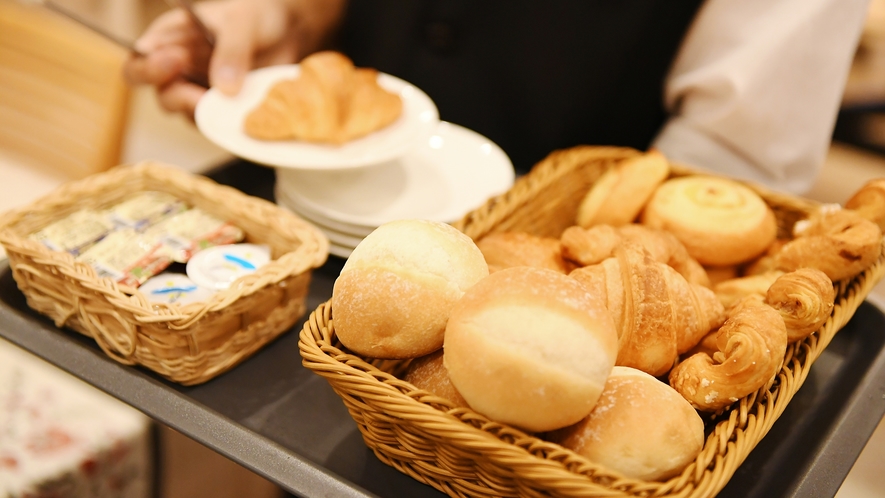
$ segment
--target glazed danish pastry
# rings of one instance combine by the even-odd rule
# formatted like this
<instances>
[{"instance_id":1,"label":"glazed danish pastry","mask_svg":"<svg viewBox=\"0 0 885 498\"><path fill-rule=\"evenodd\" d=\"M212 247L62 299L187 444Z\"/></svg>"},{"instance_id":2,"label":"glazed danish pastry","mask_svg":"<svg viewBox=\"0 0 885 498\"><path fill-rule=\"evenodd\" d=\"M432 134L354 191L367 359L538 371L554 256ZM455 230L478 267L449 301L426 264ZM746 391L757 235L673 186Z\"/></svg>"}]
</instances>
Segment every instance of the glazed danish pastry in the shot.
<instances>
[{"instance_id":1,"label":"glazed danish pastry","mask_svg":"<svg viewBox=\"0 0 885 498\"><path fill-rule=\"evenodd\" d=\"M771 209L757 193L738 182L723 178L701 175L670 179L661 185L646 205L641 220L642 224L671 232L684 244L690 255L703 265L724 266L745 262L763 253L775 239L777 234L776 219Z\"/></svg>"}]
</instances>

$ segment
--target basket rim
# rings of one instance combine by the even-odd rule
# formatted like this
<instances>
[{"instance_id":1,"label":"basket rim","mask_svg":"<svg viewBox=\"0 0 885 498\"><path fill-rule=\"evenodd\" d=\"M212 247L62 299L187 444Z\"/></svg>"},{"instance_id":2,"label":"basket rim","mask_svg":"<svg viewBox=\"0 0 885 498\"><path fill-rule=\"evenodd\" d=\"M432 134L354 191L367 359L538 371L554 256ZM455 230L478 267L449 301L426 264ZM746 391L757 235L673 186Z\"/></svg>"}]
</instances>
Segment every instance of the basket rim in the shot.
<instances>
[{"instance_id":1,"label":"basket rim","mask_svg":"<svg viewBox=\"0 0 885 498\"><path fill-rule=\"evenodd\" d=\"M322 266L328 258L328 240L320 230L306 221L266 200L248 195L230 186L219 184L207 177L190 173L178 167L160 161L146 160L131 165L124 164L85 178L65 183L53 191L31 202L0 214L0 244L6 248L10 266L18 265L15 255L20 253L34 261L52 266L63 276L86 288L104 295L111 304L131 312L134 319L141 324L163 323L173 329L185 330L209 313L222 311L239 298L249 296L267 287ZM257 211L273 212L273 222L298 233L300 243L297 248L281 255L253 273L240 278L230 288L216 292L208 300L183 306L151 302L136 288L119 284L109 278L98 278L90 265L75 260L71 254L52 250L13 229L29 212L67 206L72 203L59 201L96 188L113 190L120 181L133 178L159 181L156 190L162 190L162 182L166 180L194 189L204 199L215 192L234 197L244 206Z\"/></svg>"}]
</instances>

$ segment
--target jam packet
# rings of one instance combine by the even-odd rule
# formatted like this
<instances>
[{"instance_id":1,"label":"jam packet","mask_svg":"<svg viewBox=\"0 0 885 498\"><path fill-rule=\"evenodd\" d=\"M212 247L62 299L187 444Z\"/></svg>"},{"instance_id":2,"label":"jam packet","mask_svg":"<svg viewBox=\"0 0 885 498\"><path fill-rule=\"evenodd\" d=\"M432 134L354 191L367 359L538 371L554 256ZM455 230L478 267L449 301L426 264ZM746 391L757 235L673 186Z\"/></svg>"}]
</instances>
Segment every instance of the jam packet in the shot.
<instances>
[{"instance_id":1,"label":"jam packet","mask_svg":"<svg viewBox=\"0 0 885 498\"><path fill-rule=\"evenodd\" d=\"M112 232L78 256L77 260L90 264L100 277L108 277L121 284L137 287L149 278L161 272L173 262L170 256L162 251L163 244L158 238L141 233L129 228L124 228Z\"/></svg>"},{"instance_id":2,"label":"jam packet","mask_svg":"<svg viewBox=\"0 0 885 498\"><path fill-rule=\"evenodd\" d=\"M30 235L30 238L40 242L50 249L56 251L64 251L76 256L112 231L114 227L106 213L94 210L84 209L73 213L66 217L54 222L42 229Z\"/></svg>"},{"instance_id":3,"label":"jam packet","mask_svg":"<svg viewBox=\"0 0 885 498\"><path fill-rule=\"evenodd\" d=\"M188 208L186 203L169 193L156 191L139 192L132 197L110 208L109 213L112 221L120 227L129 228L140 231L171 215L181 212Z\"/></svg>"},{"instance_id":4,"label":"jam packet","mask_svg":"<svg viewBox=\"0 0 885 498\"><path fill-rule=\"evenodd\" d=\"M244 236L243 230L198 208L192 208L167 217L146 230L145 234L158 239L163 243L162 251L166 252L174 261L184 263L188 261L194 254L206 248L221 245L232 244L243 240Z\"/></svg>"}]
</instances>

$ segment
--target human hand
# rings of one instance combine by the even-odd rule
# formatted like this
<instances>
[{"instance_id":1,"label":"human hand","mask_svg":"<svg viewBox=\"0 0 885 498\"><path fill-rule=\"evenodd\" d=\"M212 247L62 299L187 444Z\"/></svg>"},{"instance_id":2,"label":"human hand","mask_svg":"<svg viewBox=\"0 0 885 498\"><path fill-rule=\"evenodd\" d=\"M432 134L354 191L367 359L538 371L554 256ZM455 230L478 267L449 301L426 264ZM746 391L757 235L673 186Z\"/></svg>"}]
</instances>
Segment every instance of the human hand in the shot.
<instances>
[{"instance_id":1,"label":"human hand","mask_svg":"<svg viewBox=\"0 0 885 498\"><path fill-rule=\"evenodd\" d=\"M208 78L209 85L229 95L238 93L247 72L253 68L295 62L321 47L336 25L344 8L344 0L218 0L195 3L194 7L205 25L214 33L215 48L209 46L198 29L182 9L174 9L159 16L136 42L135 47L142 55L133 56L127 63L124 70L129 83L156 86L160 106L169 111L182 113L192 118L197 103L207 89L193 81Z\"/></svg>"}]
</instances>

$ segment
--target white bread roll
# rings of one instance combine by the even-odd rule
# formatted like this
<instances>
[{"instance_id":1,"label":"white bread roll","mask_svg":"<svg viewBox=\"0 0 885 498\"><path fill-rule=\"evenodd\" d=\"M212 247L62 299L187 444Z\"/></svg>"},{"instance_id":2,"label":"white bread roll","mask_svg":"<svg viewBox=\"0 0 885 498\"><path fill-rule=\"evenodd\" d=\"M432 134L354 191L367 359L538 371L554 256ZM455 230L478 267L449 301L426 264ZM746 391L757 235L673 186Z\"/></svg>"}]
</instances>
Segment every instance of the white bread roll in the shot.
<instances>
[{"instance_id":1,"label":"white bread roll","mask_svg":"<svg viewBox=\"0 0 885 498\"><path fill-rule=\"evenodd\" d=\"M578 281L552 270L529 267L514 267L495 272L468 290L452 311L445 333L444 362L452 382L471 408L493 420L536 432L552 430L576 423L588 414L595 404L617 355L617 335L612 318L600 297L591 294Z\"/></svg>"},{"instance_id":2,"label":"white bread roll","mask_svg":"<svg viewBox=\"0 0 885 498\"><path fill-rule=\"evenodd\" d=\"M488 274L488 267L481 252L470 238L450 225L426 220L399 220L382 225L362 240L349 257L333 287L332 306L335 330L341 343L349 349L364 356L378 358L412 358L428 354L442 347L446 322L453 306L466 290Z\"/></svg>"},{"instance_id":3,"label":"white bread roll","mask_svg":"<svg viewBox=\"0 0 885 498\"><path fill-rule=\"evenodd\" d=\"M549 434L548 439L574 451L597 463L631 478L646 480L663 480L678 474L697 457L704 445L704 424L695 409L674 389L645 372L628 367L615 366L595 407L585 419L574 425Z\"/></svg>"}]
</instances>

